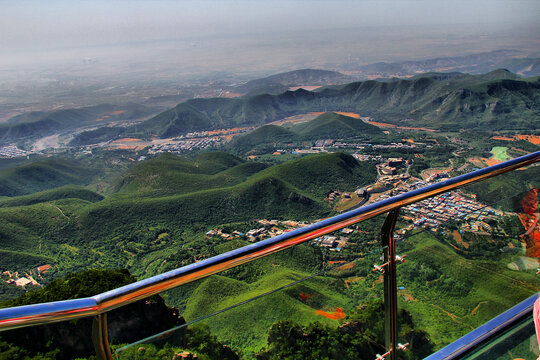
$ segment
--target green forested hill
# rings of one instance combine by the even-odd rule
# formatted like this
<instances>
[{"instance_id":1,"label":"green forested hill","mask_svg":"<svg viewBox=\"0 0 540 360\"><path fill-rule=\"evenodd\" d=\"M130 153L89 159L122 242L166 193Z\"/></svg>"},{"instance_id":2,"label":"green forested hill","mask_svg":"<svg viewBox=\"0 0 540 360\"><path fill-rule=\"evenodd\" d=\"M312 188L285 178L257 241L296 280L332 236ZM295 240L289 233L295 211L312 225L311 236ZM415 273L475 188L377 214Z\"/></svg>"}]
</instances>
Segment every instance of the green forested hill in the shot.
<instances>
[{"instance_id":1,"label":"green forested hill","mask_svg":"<svg viewBox=\"0 0 540 360\"><path fill-rule=\"evenodd\" d=\"M86 207L79 212L79 221L85 239L99 239L110 234L124 234L138 228L143 228L155 224L165 224L169 227L182 228L195 226L199 228L215 224L235 222L264 217L275 218L312 218L330 213L330 208L319 200L315 200L305 196L296 189L284 181L270 177L252 180L230 187L199 191L180 195L175 195L159 198L138 198L131 196L118 199L112 198Z\"/></svg>"},{"instance_id":2,"label":"green forested hill","mask_svg":"<svg viewBox=\"0 0 540 360\"><path fill-rule=\"evenodd\" d=\"M146 121L141 124L137 125L131 129L133 132L142 134L147 133L156 134L162 138L166 138L193 131L209 130L219 124L209 117L202 111L189 102L197 102L193 100L187 100L189 101L178 105L174 108L158 115L151 122ZM215 103L219 104L223 103L222 99L215 99ZM215 104L207 104L210 106Z\"/></svg>"},{"instance_id":3,"label":"green forested hill","mask_svg":"<svg viewBox=\"0 0 540 360\"><path fill-rule=\"evenodd\" d=\"M90 182L93 171L74 161L55 159L48 159L31 163L23 166L0 170L0 196L16 196L30 194L36 192L54 188L68 184L85 185Z\"/></svg>"},{"instance_id":4,"label":"green forested hill","mask_svg":"<svg viewBox=\"0 0 540 360\"><path fill-rule=\"evenodd\" d=\"M327 112L308 122L297 125L291 128L291 130L299 134L302 139L319 139L330 138L351 137L360 136L367 137L382 134L382 131L377 127L367 123L359 119L354 118L331 112Z\"/></svg>"},{"instance_id":5,"label":"green forested hill","mask_svg":"<svg viewBox=\"0 0 540 360\"><path fill-rule=\"evenodd\" d=\"M9 207L30 205L38 203L64 199L79 199L94 202L102 200L104 197L94 192L81 187L70 185L66 185L66 186L22 196L0 198L0 207Z\"/></svg>"},{"instance_id":6,"label":"green forested hill","mask_svg":"<svg viewBox=\"0 0 540 360\"><path fill-rule=\"evenodd\" d=\"M186 174L185 163L182 170L162 171L159 158L147 166L142 165L131 170L116 195L81 210L79 220L88 237L102 236L105 231L111 233L117 229L142 226L146 223L156 224L161 223L180 227L184 226L226 223L264 217L275 218L294 218L298 219L318 217L329 212L330 208L321 201L329 191L337 188L351 191L363 185L373 182L376 177L375 166L366 163L360 164L349 155L337 153L313 155L261 170L265 166L255 163L244 163L214 174ZM186 159L178 158L178 163L184 163ZM168 155L168 161L175 162L174 158Z\"/></svg>"},{"instance_id":7,"label":"green forested hill","mask_svg":"<svg viewBox=\"0 0 540 360\"><path fill-rule=\"evenodd\" d=\"M238 153L263 152L271 150L281 146L286 143L298 143L308 140L351 137L355 137L367 139L371 139L384 133L377 127L358 119L331 112L327 112L310 121L293 126L288 129L284 127L275 125L264 125L245 135L239 136L233 139L226 147Z\"/></svg>"},{"instance_id":8,"label":"green forested hill","mask_svg":"<svg viewBox=\"0 0 540 360\"><path fill-rule=\"evenodd\" d=\"M129 170L118 180L115 192L102 200L100 195L75 187L66 187L25 196L0 199L1 209L0 236L3 240L0 249L15 251L23 250L27 253L52 257L66 271L94 266L113 266L143 257L155 250L163 251L182 244L183 233L188 230L203 234L209 227L226 223L250 221L259 218L284 218L307 220L330 214L331 208L323 200L327 193L332 189L352 190L373 182L376 176L375 168L369 163L360 164L349 155L334 153L313 155L271 167L254 162L247 162L227 153L205 153L193 158L187 158L166 154L141 163ZM132 265L138 268L146 266L136 260Z\"/></svg>"},{"instance_id":9,"label":"green forested hill","mask_svg":"<svg viewBox=\"0 0 540 360\"><path fill-rule=\"evenodd\" d=\"M236 185L267 166L257 163L246 163L238 157L224 153L209 153L200 155L193 159L185 158L169 154L164 154L135 166L119 178L115 186L115 191L122 194L135 192L139 195L144 192L146 196L161 196L175 194L183 194L201 190Z\"/></svg>"},{"instance_id":10,"label":"green forested hill","mask_svg":"<svg viewBox=\"0 0 540 360\"><path fill-rule=\"evenodd\" d=\"M127 171L120 179L116 187L118 195L130 194L134 196L147 195L156 196L160 195L185 194L197 191L228 187L242 183L250 183L266 178L273 178L291 185L299 190L308 192L318 198L322 198L333 189L341 188L353 190L358 183L370 183L376 180L376 169L371 163L358 163L352 156L341 153L328 153L316 154L267 168L266 165L255 162L246 162L236 157L223 153L207 153L192 159L185 158L168 154L144 162ZM205 157L212 158L205 161Z\"/></svg>"},{"instance_id":11,"label":"green forested hill","mask_svg":"<svg viewBox=\"0 0 540 360\"><path fill-rule=\"evenodd\" d=\"M321 153L305 157L282 164L276 165L260 172L257 176L266 176L271 175L277 178L282 179L313 196L320 198L324 198L330 191L338 189L344 191L352 191L361 183L367 184L372 183L376 180L376 169L373 164L366 162L359 163L352 156L341 153Z\"/></svg>"},{"instance_id":12,"label":"green forested hill","mask_svg":"<svg viewBox=\"0 0 540 360\"><path fill-rule=\"evenodd\" d=\"M245 153L262 145L271 144L278 144L290 141L294 141L298 140L298 135L280 126L274 125L264 125L245 135L234 138L227 147L241 153Z\"/></svg>"}]
</instances>

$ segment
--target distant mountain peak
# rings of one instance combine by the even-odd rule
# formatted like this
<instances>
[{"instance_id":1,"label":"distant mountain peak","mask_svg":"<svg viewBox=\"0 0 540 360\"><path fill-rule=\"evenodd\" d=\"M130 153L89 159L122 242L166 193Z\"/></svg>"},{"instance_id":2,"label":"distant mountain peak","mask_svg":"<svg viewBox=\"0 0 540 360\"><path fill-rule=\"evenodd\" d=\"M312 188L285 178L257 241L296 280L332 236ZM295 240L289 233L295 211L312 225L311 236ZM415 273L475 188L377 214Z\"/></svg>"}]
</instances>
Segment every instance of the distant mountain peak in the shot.
<instances>
[{"instance_id":1,"label":"distant mountain peak","mask_svg":"<svg viewBox=\"0 0 540 360\"><path fill-rule=\"evenodd\" d=\"M252 80L244 84L235 87L234 91L244 93L262 92L261 91L273 94L277 94L287 90L289 87L298 86L318 86L341 84L349 82L353 80L350 76L335 71L315 69L300 69L272 75L262 78Z\"/></svg>"}]
</instances>

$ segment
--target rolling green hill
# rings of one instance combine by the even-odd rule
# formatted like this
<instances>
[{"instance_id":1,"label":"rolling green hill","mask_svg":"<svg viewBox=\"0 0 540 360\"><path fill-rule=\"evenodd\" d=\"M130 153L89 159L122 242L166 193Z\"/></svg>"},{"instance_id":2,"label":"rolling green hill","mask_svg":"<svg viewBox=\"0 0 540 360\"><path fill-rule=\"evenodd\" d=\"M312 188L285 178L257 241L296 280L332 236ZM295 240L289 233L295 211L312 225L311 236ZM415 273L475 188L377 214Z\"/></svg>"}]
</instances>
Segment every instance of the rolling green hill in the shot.
<instances>
[{"instance_id":1,"label":"rolling green hill","mask_svg":"<svg viewBox=\"0 0 540 360\"><path fill-rule=\"evenodd\" d=\"M194 100L187 100L189 101L178 105L174 108L158 115L150 121L146 121L138 125L131 129L133 132L143 134L148 133L152 133L164 138L171 137L188 132L206 130L210 129L218 125L203 112L190 104ZM218 98L216 102L221 102Z\"/></svg>"},{"instance_id":2,"label":"rolling green hill","mask_svg":"<svg viewBox=\"0 0 540 360\"><path fill-rule=\"evenodd\" d=\"M57 242L61 236L58 230L70 224L68 213L67 215L56 207L51 203L41 203L32 205L18 207L0 208L0 215L2 219L0 223L0 237L2 240L2 250L22 251L32 254L42 254L51 255L49 244L55 247L62 243L62 241Z\"/></svg>"},{"instance_id":3,"label":"rolling green hill","mask_svg":"<svg viewBox=\"0 0 540 360\"><path fill-rule=\"evenodd\" d=\"M54 159L47 159L18 167L6 169L0 171L0 196L16 196L29 194L69 184L83 185L89 183L93 174L92 170L84 167L80 164L74 161Z\"/></svg>"},{"instance_id":4,"label":"rolling green hill","mask_svg":"<svg viewBox=\"0 0 540 360\"><path fill-rule=\"evenodd\" d=\"M308 156L282 164L276 165L260 172L254 177L262 177L270 175L279 179L283 179L297 188L317 198L324 198L331 190L353 191L359 187L372 183L376 180L376 169L373 164L366 162L359 163L352 156L341 153L321 153Z\"/></svg>"},{"instance_id":5,"label":"rolling green hill","mask_svg":"<svg viewBox=\"0 0 540 360\"><path fill-rule=\"evenodd\" d=\"M377 127L358 119L331 112L327 112L308 122L297 125L291 128L291 130L299 134L300 137L306 139L314 139L335 138L361 136L365 137L382 134L382 131Z\"/></svg>"},{"instance_id":6,"label":"rolling green hill","mask_svg":"<svg viewBox=\"0 0 540 360\"><path fill-rule=\"evenodd\" d=\"M85 208L80 217L83 226L93 228L95 224L101 223L100 229L92 230L99 232L104 228L101 218L112 224L163 223L185 226L191 224L213 224L226 223L264 217L271 218L313 218L327 213L331 210L320 201L332 190L338 188L350 191L375 181L376 173L373 165L364 163L360 164L352 156L338 153L312 155L268 168L256 163L244 163L213 174L203 174L204 168L207 172L213 169L198 157L191 162L199 167L190 167L185 159L169 156L164 157L170 165L165 172L161 160L149 161L147 166L136 167L130 171L129 185L126 181L115 196ZM214 153L209 153L202 156L211 157ZM169 195L156 198L156 194ZM175 165L182 170L173 170ZM237 158L223 156L229 160ZM153 194L147 198L145 194Z\"/></svg>"},{"instance_id":7,"label":"rolling green hill","mask_svg":"<svg viewBox=\"0 0 540 360\"><path fill-rule=\"evenodd\" d=\"M250 179L240 184L229 187L197 191L185 194L154 198L138 198L131 196L107 199L81 209L78 220L81 224L84 238L99 238L115 233L120 233L152 224L166 224L171 227L186 227L236 222L251 219L264 217L273 218L313 218L324 214L328 214L330 210L327 205L306 196L290 185L282 180L268 176L255 179Z\"/></svg>"},{"instance_id":8,"label":"rolling green hill","mask_svg":"<svg viewBox=\"0 0 540 360\"><path fill-rule=\"evenodd\" d=\"M320 304L327 304L340 305L349 302L343 295L332 288L333 278L316 278L288 291L282 291L214 317L208 323L212 331L220 340L236 349L241 349L246 353L259 351L266 343L267 330L277 321L284 320L296 322L305 326L316 321L330 325L337 325L337 321L324 318L316 313L316 306ZM188 302L184 316L189 321L208 313L221 309L305 277L309 273L294 271L282 266L279 270L261 277L258 281L250 284L237 280L215 275L205 280L194 292ZM308 305L302 302L299 297L300 292L311 294L317 294L317 304ZM251 331L245 331L248 325Z\"/></svg>"},{"instance_id":9,"label":"rolling green hill","mask_svg":"<svg viewBox=\"0 0 540 360\"><path fill-rule=\"evenodd\" d=\"M399 280L407 290L403 293L409 294L401 304L416 318L415 323L429 333L434 344L438 347L448 344L523 300L538 292L538 285L534 280L535 272L511 271L506 266L512 257L501 253L498 249L494 249L494 255L488 256L480 254L481 259L471 261L456 252L454 248L436 238L436 235L424 232L407 239L401 246L407 249L407 262L398 271Z\"/></svg>"},{"instance_id":10,"label":"rolling green hill","mask_svg":"<svg viewBox=\"0 0 540 360\"><path fill-rule=\"evenodd\" d=\"M118 181L115 187L115 191L121 194L130 193L144 193L144 196L162 196L176 194L183 194L201 190L231 186L241 183L254 174L267 167L263 164L250 162L246 163L240 159L224 153L212 153L213 159L205 154L199 156L192 160L168 154L159 156L136 166L124 174Z\"/></svg>"},{"instance_id":11,"label":"rolling green hill","mask_svg":"<svg viewBox=\"0 0 540 360\"><path fill-rule=\"evenodd\" d=\"M265 145L272 145L277 146L282 143L292 141L298 141L298 135L280 126L274 125L264 125L245 135L234 138L227 147L241 153L245 153L255 148Z\"/></svg>"},{"instance_id":12,"label":"rolling green hill","mask_svg":"<svg viewBox=\"0 0 540 360\"><path fill-rule=\"evenodd\" d=\"M93 264L124 264L129 258L128 253L139 253L130 243L140 243L146 250L140 254L142 260L132 263L136 268L144 267L142 259L150 249L158 251L177 246L177 240L158 241L160 234L172 234L167 239L178 238L186 229L197 232L219 224L248 221L259 218L290 219L305 220L327 216L332 210L323 200L328 192L335 189L352 190L373 182L376 176L375 168L369 163L360 164L349 155L334 153L313 155L271 167L253 162L247 162L226 153L205 153L193 158L185 158L167 154L141 163L127 172L117 184L116 192L102 200L99 195L77 187L66 187L25 196L0 199L0 215L3 220L0 226L0 237L4 240L0 249L15 251L23 250L32 254L50 256L56 259L63 269L82 269Z\"/></svg>"},{"instance_id":13,"label":"rolling green hill","mask_svg":"<svg viewBox=\"0 0 540 360\"><path fill-rule=\"evenodd\" d=\"M0 198L0 207L6 207L23 206L63 199L79 199L91 202L96 202L102 200L103 196L89 190L76 186L69 185L53 189L35 193L28 195L12 197Z\"/></svg>"},{"instance_id":14,"label":"rolling green hill","mask_svg":"<svg viewBox=\"0 0 540 360\"><path fill-rule=\"evenodd\" d=\"M332 112L327 112L310 121L293 126L288 129L281 126L271 125L264 125L247 134L235 138L226 147L242 154L250 152L268 152L281 146L285 143L289 143L301 142L307 140L352 137L359 137L372 140L374 136L382 135L384 133L377 127L358 119L342 115Z\"/></svg>"},{"instance_id":15,"label":"rolling green hill","mask_svg":"<svg viewBox=\"0 0 540 360\"><path fill-rule=\"evenodd\" d=\"M221 153L206 153L192 159L166 154L144 162L127 171L119 180L115 188L117 195L123 198L127 196L137 196L152 197L185 194L213 189L233 187L242 184L251 184L255 181L270 178L289 184L300 191L308 193L318 199L324 198L328 192L339 188L345 191L352 191L361 186L376 181L376 168L370 163L359 163L349 155L338 153L325 153L308 156L282 164L266 168L266 165L254 162L246 162L229 154Z\"/></svg>"}]
</instances>

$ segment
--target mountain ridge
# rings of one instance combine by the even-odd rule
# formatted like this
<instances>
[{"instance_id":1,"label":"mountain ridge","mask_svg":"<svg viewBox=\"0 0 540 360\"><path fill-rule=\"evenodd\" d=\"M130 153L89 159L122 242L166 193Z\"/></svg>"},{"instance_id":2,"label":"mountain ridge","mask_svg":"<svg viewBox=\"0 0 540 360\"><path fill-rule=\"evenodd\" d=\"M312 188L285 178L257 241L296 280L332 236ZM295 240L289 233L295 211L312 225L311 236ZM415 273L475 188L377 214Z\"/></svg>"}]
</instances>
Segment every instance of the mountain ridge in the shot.
<instances>
[{"instance_id":1,"label":"mountain ridge","mask_svg":"<svg viewBox=\"0 0 540 360\"><path fill-rule=\"evenodd\" d=\"M252 80L240 85L233 87L233 91L251 95L256 95L260 93L267 93L276 95L285 91L290 87L295 86L315 86L328 85L349 82L354 78L336 71L316 69L300 69L272 75L262 78Z\"/></svg>"},{"instance_id":2,"label":"mountain ridge","mask_svg":"<svg viewBox=\"0 0 540 360\"><path fill-rule=\"evenodd\" d=\"M402 126L425 127L439 130L488 129L493 131L510 130L537 129L540 121L540 78L520 78L503 68L481 75L455 73L428 73L405 79L395 79L391 81L370 80L327 86L311 91L304 90L286 91L277 95L263 94L238 98L205 98L191 99L138 124L127 128L100 128L91 132L83 132L73 140L73 144L89 144L121 136L129 136L149 139L153 136L168 138L192 132L235 127L260 126L295 115L316 111L339 111L352 112L371 117L375 120Z\"/></svg>"},{"instance_id":3,"label":"mountain ridge","mask_svg":"<svg viewBox=\"0 0 540 360\"><path fill-rule=\"evenodd\" d=\"M184 126L185 130L205 130L213 127L259 125L308 111L324 111L329 108L336 110L356 112L380 120L391 122L403 121L404 125L440 128L477 128L487 124L494 126L493 130L526 128L531 126L536 127L540 118L540 101L540 81L533 79L506 80L507 72L497 72L493 74L504 75L505 79L493 79L487 80L481 76L473 76L464 81L457 79L453 81L439 80L432 77L421 77L390 82L380 82L372 80L326 87L313 92L300 89L296 91L288 91L278 95L261 95L240 99L199 99L180 104L176 107L142 123L139 126L164 135L160 124L167 123L167 130ZM513 114L527 114L532 119L523 126L518 119L509 119L505 112L498 112L500 107L514 106ZM196 118L186 123L176 116L177 110L189 106ZM501 91L488 93L477 86L482 83L491 85L490 90L499 85ZM500 105L495 111L491 111L491 106L494 102ZM441 104L454 109L438 110ZM167 131L167 135L173 135L172 131ZM191 126L196 121L197 126Z\"/></svg>"}]
</instances>

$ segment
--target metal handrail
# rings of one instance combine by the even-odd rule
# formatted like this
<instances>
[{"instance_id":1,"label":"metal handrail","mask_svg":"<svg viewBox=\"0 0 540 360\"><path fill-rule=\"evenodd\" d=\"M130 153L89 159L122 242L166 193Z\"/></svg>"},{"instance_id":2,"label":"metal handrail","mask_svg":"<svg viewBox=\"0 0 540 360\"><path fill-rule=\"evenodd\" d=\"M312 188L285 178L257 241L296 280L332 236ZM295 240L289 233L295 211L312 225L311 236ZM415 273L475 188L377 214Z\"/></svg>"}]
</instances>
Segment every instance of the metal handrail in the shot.
<instances>
[{"instance_id":1,"label":"metal handrail","mask_svg":"<svg viewBox=\"0 0 540 360\"><path fill-rule=\"evenodd\" d=\"M243 264L305 242L326 234L379 215L448 191L535 163L540 161L540 150L533 153L415 190L328 218L305 227L262 241L192 264L87 298L45 303L0 309L0 331L98 315L167 290Z\"/></svg>"}]
</instances>

